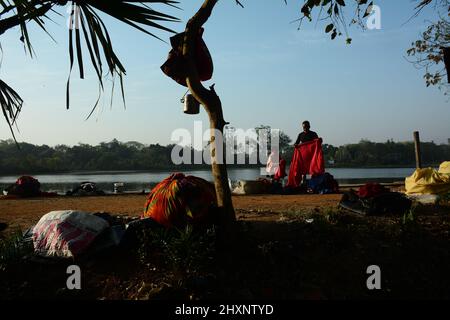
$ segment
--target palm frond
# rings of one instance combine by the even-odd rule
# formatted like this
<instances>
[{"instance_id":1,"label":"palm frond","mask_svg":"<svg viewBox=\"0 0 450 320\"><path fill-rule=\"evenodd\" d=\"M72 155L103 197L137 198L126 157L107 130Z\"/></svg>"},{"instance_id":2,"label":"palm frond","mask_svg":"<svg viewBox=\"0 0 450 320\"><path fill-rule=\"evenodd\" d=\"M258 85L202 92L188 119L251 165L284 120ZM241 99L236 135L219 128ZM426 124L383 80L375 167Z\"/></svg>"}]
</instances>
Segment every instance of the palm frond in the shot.
<instances>
[{"instance_id":1,"label":"palm frond","mask_svg":"<svg viewBox=\"0 0 450 320\"><path fill-rule=\"evenodd\" d=\"M34 53L27 26L28 22L33 21L51 37L51 35L46 31L44 18L48 18L47 13L52 10L55 1L29 0L2 0L0 3L0 7L2 7L1 15L12 12L12 14L7 17L0 20L0 34L2 34L8 30L13 28L19 25L21 32L21 40L24 44L25 50L29 52L32 57Z\"/></svg>"},{"instance_id":2,"label":"palm frond","mask_svg":"<svg viewBox=\"0 0 450 320\"><path fill-rule=\"evenodd\" d=\"M42 29L48 33L45 27L45 21L51 19L46 15L57 6L70 4L72 9L69 25L69 49L70 71L67 83L66 100L66 108L70 107L70 79L72 70L76 59L81 79L84 79L83 42L88 51L90 61L94 68L99 82L99 96L88 118L92 115L97 106L104 88L102 79L104 75L102 62L106 62L108 74L114 79L119 78L121 87L122 99L125 107L125 94L123 86L123 77L126 72L124 67L114 51L109 33L105 24L99 16L100 11L144 33L161 40L158 36L148 30L152 29L174 33L174 31L162 25L161 22L179 22L178 18L153 9L149 5L160 4L177 8L178 1L172 0L149 0L145 1L129 0L110 0L106 1L90 0L74 0L70 1L52 0L0 0L0 34L14 27L19 26L21 31L21 39L26 49L32 57L34 53L27 26L29 22L33 21ZM7 17L3 18L6 13Z\"/></svg>"},{"instance_id":3,"label":"palm frond","mask_svg":"<svg viewBox=\"0 0 450 320\"><path fill-rule=\"evenodd\" d=\"M23 105L23 101L19 94L15 91L3 81L0 78L0 105L5 119L9 127L13 137L15 141L15 134L14 136L13 126L15 123L18 115Z\"/></svg>"},{"instance_id":4,"label":"palm frond","mask_svg":"<svg viewBox=\"0 0 450 320\"><path fill-rule=\"evenodd\" d=\"M66 95L66 108L69 109L70 105L70 80L71 74L75 61L75 51L77 60L80 78L84 78L83 50L81 36L83 37L85 49L87 48L89 58L97 76L99 83L99 96L90 113L87 117L87 120L92 115L98 105L102 92L104 91L103 80L104 75L102 62L106 62L108 74L112 76L113 82L117 75L120 81L120 84L123 104L126 108L125 96L125 92L123 84L123 77L126 73L126 70L114 51L110 35L105 24L99 15L100 11L127 24L134 28L160 40L162 40L144 27L148 27L162 31L174 33L174 31L160 24L160 22L179 22L177 18L152 9L148 4L153 4L158 3L173 6L179 2L170 0L162 1L111 0L107 2L93 0L75 1L72 2L72 11L69 23L69 48L70 70L67 86Z\"/></svg>"}]
</instances>

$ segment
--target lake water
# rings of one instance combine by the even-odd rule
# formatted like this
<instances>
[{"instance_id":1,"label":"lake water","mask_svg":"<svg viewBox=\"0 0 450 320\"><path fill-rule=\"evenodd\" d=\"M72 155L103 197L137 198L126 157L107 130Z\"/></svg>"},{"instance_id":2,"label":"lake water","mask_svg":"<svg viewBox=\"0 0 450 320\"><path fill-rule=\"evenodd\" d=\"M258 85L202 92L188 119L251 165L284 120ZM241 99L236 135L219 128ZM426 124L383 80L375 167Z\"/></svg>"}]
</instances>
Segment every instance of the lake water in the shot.
<instances>
[{"instance_id":1,"label":"lake water","mask_svg":"<svg viewBox=\"0 0 450 320\"><path fill-rule=\"evenodd\" d=\"M61 193L71 190L80 183L86 181L95 182L99 188L108 192L113 192L113 183L120 182L125 183L125 191L143 191L148 192L153 186L170 175L172 172L86 172L59 174L51 174L33 175L41 182L41 189L45 191L53 191ZM350 183L373 182L387 182L402 181L405 177L409 176L414 172L415 168L330 168L326 170L331 174L342 184ZM229 177L232 181L243 180L255 180L261 177L259 169L254 168L250 169L228 169ZM184 171L185 174L198 176L207 180L212 181L212 176L210 170L200 170L196 171ZM15 182L18 176L0 176L0 189L4 189L9 185Z\"/></svg>"}]
</instances>

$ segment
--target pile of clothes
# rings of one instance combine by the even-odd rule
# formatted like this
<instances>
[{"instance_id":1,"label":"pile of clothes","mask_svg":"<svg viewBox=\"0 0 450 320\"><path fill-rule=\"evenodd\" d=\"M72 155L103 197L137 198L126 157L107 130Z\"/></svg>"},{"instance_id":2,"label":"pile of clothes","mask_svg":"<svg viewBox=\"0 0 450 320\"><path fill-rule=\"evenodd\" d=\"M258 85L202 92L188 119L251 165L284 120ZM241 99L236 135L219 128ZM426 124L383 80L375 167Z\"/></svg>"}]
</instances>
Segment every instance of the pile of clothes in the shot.
<instances>
[{"instance_id":1,"label":"pile of clothes","mask_svg":"<svg viewBox=\"0 0 450 320\"><path fill-rule=\"evenodd\" d=\"M410 210L412 205L412 201L402 193L397 192L393 192L378 183L368 183L360 187L358 191L352 190L344 193L339 205L341 207L350 211L364 215L400 215L404 214Z\"/></svg>"},{"instance_id":2,"label":"pile of clothes","mask_svg":"<svg viewBox=\"0 0 450 320\"><path fill-rule=\"evenodd\" d=\"M127 218L115 216L102 212L94 213L72 210L63 210L61 211L53 211L42 216L38 223L27 231L24 235L23 241L32 243L34 250L34 258L59 258L82 259L96 257L102 253L119 248L131 248L139 243L139 235L143 229L147 229L164 228L152 219Z\"/></svg>"},{"instance_id":3,"label":"pile of clothes","mask_svg":"<svg viewBox=\"0 0 450 320\"><path fill-rule=\"evenodd\" d=\"M162 71L168 76L183 86L187 87L186 79L188 75L186 61L183 52L185 33L176 34L176 35L170 38L170 43L172 48L169 53L167 60L161 67ZM213 72L213 62L209 51L202 37L204 29L200 28L195 44L194 56L193 57L200 81L206 81L212 78Z\"/></svg>"},{"instance_id":4,"label":"pile of clothes","mask_svg":"<svg viewBox=\"0 0 450 320\"><path fill-rule=\"evenodd\" d=\"M202 226L214 223L216 217L214 213L217 206L216 192L213 184L201 178L193 176L186 176L181 173L175 173L170 176L161 182L152 190L148 196L144 211L143 218L151 218L168 229L174 227L183 229L187 225Z\"/></svg>"},{"instance_id":5,"label":"pile of clothes","mask_svg":"<svg viewBox=\"0 0 450 320\"><path fill-rule=\"evenodd\" d=\"M413 175L405 179L406 194L410 195L418 194L425 195L435 194L437 195L450 193L450 160L441 164L438 170L431 168L417 169L413 174Z\"/></svg>"},{"instance_id":6,"label":"pile of clothes","mask_svg":"<svg viewBox=\"0 0 450 320\"><path fill-rule=\"evenodd\" d=\"M281 188L280 193L282 189L281 183L275 179L271 180L262 178L257 180L239 180L236 184L232 190L232 193L236 195L247 195L264 194L277 193L274 188L276 187Z\"/></svg>"},{"instance_id":7,"label":"pile of clothes","mask_svg":"<svg viewBox=\"0 0 450 320\"><path fill-rule=\"evenodd\" d=\"M67 196L98 196L105 195L104 191L97 188L96 184L93 182L83 182L78 186L73 189L73 190L65 192Z\"/></svg>"},{"instance_id":8,"label":"pile of clothes","mask_svg":"<svg viewBox=\"0 0 450 320\"><path fill-rule=\"evenodd\" d=\"M45 192L41 191L41 185L39 181L35 178L31 176L22 176L17 179L15 183L6 188L4 194L5 192L8 198L17 198L40 197L50 197L57 196L57 193Z\"/></svg>"},{"instance_id":9,"label":"pile of clothes","mask_svg":"<svg viewBox=\"0 0 450 320\"><path fill-rule=\"evenodd\" d=\"M316 175L312 176L310 180L307 181L307 192L317 194L332 194L339 193L339 184L330 173L325 172L324 174Z\"/></svg>"},{"instance_id":10,"label":"pile of clothes","mask_svg":"<svg viewBox=\"0 0 450 320\"><path fill-rule=\"evenodd\" d=\"M142 231L153 229L177 229L182 230L188 225L199 227L209 226L215 223L217 203L214 186L205 180L197 177L177 173L172 175L158 184L149 194L144 213L141 217L127 221L119 217L114 217L107 213L92 213L73 210L53 211L44 215L35 226L29 229L24 235L24 239L33 243L35 255L45 257L68 258L75 259L96 256L100 253L113 248L123 247L128 248L139 243Z\"/></svg>"}]
</instances>

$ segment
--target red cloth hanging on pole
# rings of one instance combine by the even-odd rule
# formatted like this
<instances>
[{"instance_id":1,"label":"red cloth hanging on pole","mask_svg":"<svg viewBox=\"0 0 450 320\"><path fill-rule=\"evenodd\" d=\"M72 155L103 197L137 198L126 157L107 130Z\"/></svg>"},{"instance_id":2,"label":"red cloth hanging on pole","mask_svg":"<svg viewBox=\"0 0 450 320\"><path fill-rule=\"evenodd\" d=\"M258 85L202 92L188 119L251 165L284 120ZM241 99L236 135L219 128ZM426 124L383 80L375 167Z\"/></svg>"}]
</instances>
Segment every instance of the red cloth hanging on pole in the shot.
<instances>
[{"instance_id":1,"label":"red cloth hanging on pole","mask_svg":"<svg viewBox=\"0 0 450 320\"><path fill-rule=\"evenodd\" d=\"M185 33L183 32L170 38L172 48L170 52L167 60L161 67L162 71L168 76L183 86L187 87L186 79L187 75L186 66L186 62L183 56L183 49ZM197 69L199 77L201 81L206 81L212 78L213 72L213 61L209 51L202 37L204 29L200 28L195 46L194 59Z\"/></svg>"},{"instance_id":2,"label":"red cloth hanging on pole","mask_svg":"<svg viewBox=\"0 0 450 320\"><path fill-rule=\"evenodd\" d=\"M323 153L322 148L322 139L320 138L312 141L306 142L299 145L295 147L293 158L291 163L287 186L292 187L297 187L301 185L302 176L307 174L314 175L320 175L325 173L325 169Z\"/></svg>"}]
</instances>

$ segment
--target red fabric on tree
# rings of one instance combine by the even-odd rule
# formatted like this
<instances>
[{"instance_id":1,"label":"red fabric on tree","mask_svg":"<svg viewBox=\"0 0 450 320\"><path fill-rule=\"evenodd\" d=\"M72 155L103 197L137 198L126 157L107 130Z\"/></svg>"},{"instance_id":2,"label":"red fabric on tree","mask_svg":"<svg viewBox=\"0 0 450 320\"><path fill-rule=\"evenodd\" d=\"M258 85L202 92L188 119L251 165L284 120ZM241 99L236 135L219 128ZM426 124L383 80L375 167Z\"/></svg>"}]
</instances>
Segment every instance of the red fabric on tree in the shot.
<instances>
[{"instance_id":1,"label":"red fabric on tree","mask_svg":"<svg viewBox=\"0 0 450 320\"><path fill-rule=\"evenodd\" d=\"M325 168L322 147L322 139L320 138L312 141L306 142L299 145L296 148L295 146L294 155L291 163L287 186L292 187L297 187L301 185L302 176L308 174L313 175L317 175L324 174Z\"/></svg>"},{"instance_id":2,"label":"red fabric on tree","mask_svg":"<svg viewBox=\"0 0 450 320\"><path fill-rule=\"evenodd\" d=\"M168 59L161 67L162 71L168 76L183 86L187 87L186 79L187 75L186 66L186 62L183 56L183 49L185 33L180 33L170 38L172 49L169 53ZM206 81L212 78L214 68L212 58L208 49L202 37L204 29L200 28L195 48L194 59L197 69L199 77L201 81Z\"/></svg>"}]
</instances>

